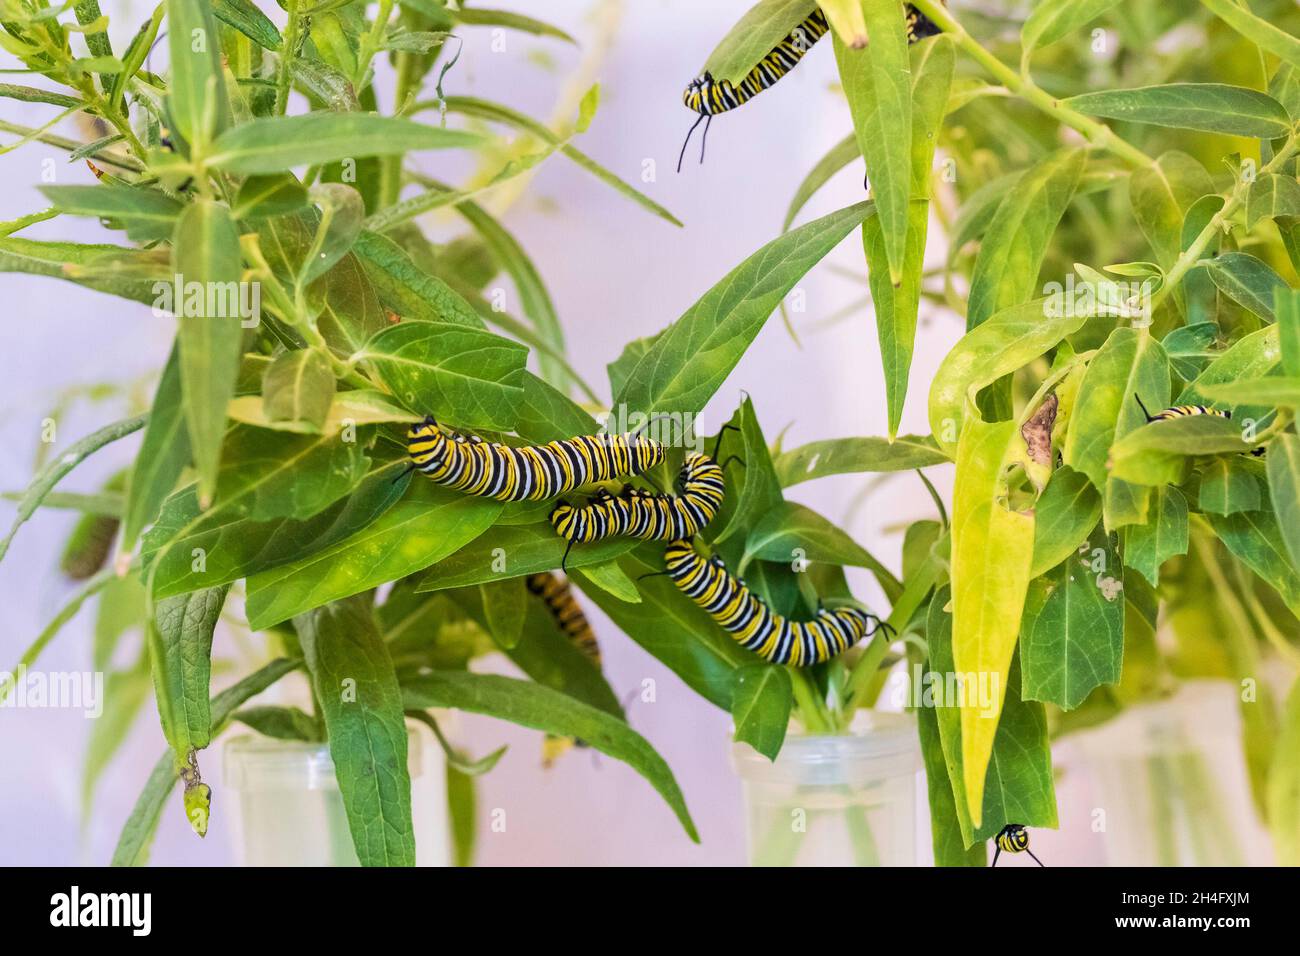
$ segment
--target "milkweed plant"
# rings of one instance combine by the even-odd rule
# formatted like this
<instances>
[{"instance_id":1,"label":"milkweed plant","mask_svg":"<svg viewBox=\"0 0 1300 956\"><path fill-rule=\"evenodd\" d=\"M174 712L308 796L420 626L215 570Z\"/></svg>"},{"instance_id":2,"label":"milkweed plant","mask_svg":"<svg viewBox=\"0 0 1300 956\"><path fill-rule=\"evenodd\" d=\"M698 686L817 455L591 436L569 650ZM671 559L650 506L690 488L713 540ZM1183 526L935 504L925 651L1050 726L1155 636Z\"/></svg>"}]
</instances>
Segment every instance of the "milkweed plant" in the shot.
<instances>
[{"instance_id":1,"label":"milkweed plant","mask_svg":"<svg viewBox=\"0 0 1300 956\"><path fill-rule=\"evenodd\" d=\"M18 694L44 648L88 598L99 599L94 661L110 688L87 760L87 794L152 690L167 745L121 832L113 863L143 863L162 812L182 812L202 836L213 808L207 747L235 721L273 738L328 742L358 857L366 865L414 863L407 719L436 726L441 708L486 714L592 747L635 768L699 839L670 767L628 724L611 686L525 581L559 570L624 633L734 720L735 737L775 760L788 733L850 734L855 712L876 706L891 668L907 668L926 775L936 863L984 866L988 841L1006 827L1056 827L1052 740L1208 677L1236 688L1253 802L1283 863L1300 863L1300 451L1294 420L1300 400L1300 10L1289 0L961 2L821 0L826 39L811 53L835 58L853 126L798 185L783 227L658 334L628 343L602 383L585 383L568 363L562 322L528 253L477 200L546 162L574 164L651 215L681 225L655 200L581 150L581 135L597 118L598 88L549 125L502 103L456 94L459 46L476 31L521 31L566 44L568 34L535 18L440 0L358 2L165 0L113 43L98 1L2 0L0 45L26 84L0 83L0 97L50 108L40 128L0 120L6 148L55 149L71 160L40 187L50 206L0 226L0 269L76 283L175 316L175 340L144 411L53 449L23 493L0 556L38 508L82 511L63 562L79 589L8 674L3 694ZM844 568L865 568L884 594L883 625L833 659L795 668L748 650L664 573L664 542L615 536L569 548L549 519L555 501L502 501L410 473L407 430L430 416L463 440L522 446L642 430L668 449L633 485L670 492L687 447L726 457L724 501L693 543L785 620L810 621L825 607L857 607ZM689 427L796 284L850 234L861 242L889 432L779 447L780 391L755 386L720 432L697 436ZM910 524L893 568L785 490L822 476L917 471L934 495L934 517ZM674 34L711 53L699 76L737 87L820 8L810 0L760 0L724 38ZM928 435L899 435L921 303L965 319L965 330L928 384ZM442 733L459 862L472 852L473 780L496 761L459 752ZM58 489L84 459L139 431L135 462L94 495ZM834 174L862 159L869 188L860 202L799 225L804 206ZM213 629L226 617L247 632L251 660L219 694L211 694ZM24 238L32 224L89 216L120 236L97 244ZM312 690L305 709L249 701L296 671ZM420 219L435 209L456 215L464 233L446 243L427 237ZM480 169L457 184L421 172L470 157ZM134 665L113 667L132 622L146 633ZM505 654L523 678L476 673L472 663ZM926 472L956 466L950 501L935 492ZM742 108L789 110L760 96ZM78 138L52 131L73 118Z\"/></svg>"}]
</instances>

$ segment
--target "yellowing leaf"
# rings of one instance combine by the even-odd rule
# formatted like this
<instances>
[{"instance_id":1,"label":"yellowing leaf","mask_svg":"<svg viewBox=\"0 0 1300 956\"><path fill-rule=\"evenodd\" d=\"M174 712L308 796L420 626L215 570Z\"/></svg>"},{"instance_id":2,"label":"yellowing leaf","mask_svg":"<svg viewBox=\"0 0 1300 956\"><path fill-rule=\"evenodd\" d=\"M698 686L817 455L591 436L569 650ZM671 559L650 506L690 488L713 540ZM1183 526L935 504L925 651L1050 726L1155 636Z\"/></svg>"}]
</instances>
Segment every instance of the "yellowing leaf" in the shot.
<instances>
[{"instance_id":1,"label":"yellowing leaf","mask_svg":"<svg viewBox=\"0 0 1300 956\"><path fill-rule=\"evenodd\" d=\"M966 681L988 682L993 692L993 701L964 700L961 712L963 782L972 821L977 828L981 822L984 786L1020 625L1034 545L1034 515L1010 511L1004 503L1006 491L1003 470L1013 454L1013 442L1020 440L1015 421L984 423L971 411L966 418L958 445L952 530L953 654L955 670Z\"/></svg>"}]
</instances>

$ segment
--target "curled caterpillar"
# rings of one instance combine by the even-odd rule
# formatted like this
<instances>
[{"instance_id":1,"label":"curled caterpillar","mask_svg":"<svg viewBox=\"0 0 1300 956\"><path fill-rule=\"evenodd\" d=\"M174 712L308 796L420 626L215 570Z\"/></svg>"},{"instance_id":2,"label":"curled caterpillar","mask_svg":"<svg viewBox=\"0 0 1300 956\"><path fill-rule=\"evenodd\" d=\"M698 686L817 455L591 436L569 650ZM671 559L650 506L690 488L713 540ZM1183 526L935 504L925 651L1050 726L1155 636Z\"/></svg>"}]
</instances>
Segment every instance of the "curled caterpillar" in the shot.
<instances>
[{"instance_id":1,"label":"curled caterpillar","mask_svg":"<svg viewBox=\"0 0 1300 956\"><path fill-rule=\"evenodd\" d=\"M679 172L690 137L700 122L715 115L733 110L776 83L798 64L805 54L828 30L828 22L824 13L818 6L736 84L724 79L716 81L708 71L690 82L683 94L683 102L691 110L700 115L686 137L678 163ZM912 43L940 32L937 26L908 3L906 9L908 42ZM708 122L703 137L707 140ZM701 162L705 156L702 143Z\"/></svg>"},{"instance_id":2,"label":"curled caterpillar","mask_svg":"<svg viewBox=\"0 0 1300 956\"><path fill-rule=\"evenodd\" d=\"M792 621L772 611L762 599L753 594L743 581L729 573L720 557L706 560L696 553L690 539L671 541L665 552L666 572L679 590L707 612L744 647L773 663L801 667L823 662L837 656L880 627L888 626L873 615L856 608L819 609L814 619L809 621Z\"/></svg>"},{"instance_id":3,"label":"curled caterpillar","mask_svg":"<svg viewBox=\"0 0 1300 956\"><path fill-rule=\"evenodd\" d=\"M696 451L686 457L678 477L679 495L648 492L625 485L617 496L601 489L583 507L561 502L551 513L550 520L556 531L569 542L570 549L574 543L590 543L614 536L624 536L647 540L669 540L692 537L710 523L723 503L725 491L723 469L714 458Z\"/></svg>"},{"instance_id":4,"label":"curled caterpillar","mask_svg":"<svg viewBox=\"0 0 1300 956\"><path fill-rule=\"evenodd\" d=\"M994 860L992 866L996 866L1001 853L1005 851L1009 853L1028 852L1030 856L1041 867L1045 865L1029 849L1029 837L1028 830L1021 824L1007 824L994 838L996 849Z\"/></svg>"},{"instance_id":5,"label":"curled caterpillar","mask_svg":"<svg viewBox=\"0 0 1300 956\"><path fill-rule=\"evenodd\" d=\"M1162 410L1153 415L1148 411L1139 394L1135 393L1134 396L1148 423L1160 421L1167 421L1182 417L1206 415L1231 419L1231 411L1214 409L1203 405L1193 405L1193 404L1174 406Z\"/></svg>"},{"instance_id":6,"label":"curled caterpillar","mask_svg":"<svg viewBox=\"0 0 1300 956\"><path fill-rule=\"evenodd\" d=\"M544 572L527 576L526 583L528 590L542 599L559 628L580 651L600 670L602 663L601 652L594 633L584 613L574 597L569 582L549 572ZM587 747L586 743L575 738L546 734L543 740L542 754L544 767L549 767L564 753L572 747Z\"/></svg>"},{"instance_id":7,"label":"curled caterpillar","mask_svg":"<svg viewBox=\"0 0 1300 956\"><path fill-rule=\"evenodd\" d=\"M582 485L641 473L664 461L664 445L654 440L636 435L609 435L581 436L540 446L514 447L446 431L431 417L408 428L408 451L413 467L437 483L472 495L505 501L544 500L573 490Z\"/></svg>"}]
</instances>

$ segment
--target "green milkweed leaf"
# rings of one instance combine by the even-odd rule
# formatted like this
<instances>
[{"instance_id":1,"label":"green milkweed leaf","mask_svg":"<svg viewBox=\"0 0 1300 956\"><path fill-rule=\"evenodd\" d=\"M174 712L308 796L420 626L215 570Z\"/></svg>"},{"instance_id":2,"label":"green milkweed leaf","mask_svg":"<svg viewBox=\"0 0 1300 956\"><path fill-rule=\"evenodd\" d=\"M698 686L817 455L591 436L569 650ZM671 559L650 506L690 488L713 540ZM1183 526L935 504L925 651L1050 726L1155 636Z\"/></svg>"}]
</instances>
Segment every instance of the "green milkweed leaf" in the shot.
<instances>
[{"instance_id":1,"label":"green milkweed leaf","mask_svg":"<svg viewBox=\"0 0 1300 956\"><path fill-rule=\"evenodd\" d=\"M1294 568L1300 569L1300 438L1294 434L1285 433L1277 435L1270 443L1267 458L1267 469L1270 497L1275 515Z\"/></svg>"},{"instance_id":2,"label":"green milkweed leaf","mask_svg":"<svg viewBox=\"0 0 1300 956\"><path fill-rule=\"evenodd\" d=\"M229 129L213 142L207 160L212 165L238 175L275 173L299 166L326 164L342 160L434 149L477 147L484 142L483 137L473 133L420 124L406 119L367 113L314 112L300 115L257 118Z\"/></svg>"},{"instance_id":3,"label":"green milkweed leaf","mask_svg":"<svg viewBox=\"0 0 1300 956\"><path fill-rule=\"evenodd\" d=\"M807 224L777 238L737 266L653 342L627 377L614 402L648 414L660 411L697 412L718 389L781 300L802 276L872 212L871 203L859 203Z\"/></svg>"},{"instance_id":4,"label":"green milkweed leaf","mask_svg":"<svg viewBox=\"0 0 1300 956\"><path fill-rule=\"evenodd\" d=\"M352 358L354 362L368 362L394 397L414 412L427 413L456 426L507 430L513 427L522 395L522 377L528 352L524 346L491 333L451 323L407 321L379 331Z\"/></svg>"},{"instance_id":5,"label":"green milkweed leaf","mask_svg":"<svg viewBox=\"0 0 1300 956\"><path fill-rule=\"evenodd\" d=\"M306 665L327 730L331 755L357 855L363 866L413 866L416 859L409 772L407 767L408 741L402 696L389 654L374 622L368 599L359 597L332 603L295 618L295 627L304 652Z\"/></svg>"},{"instance_id":6,"label":"green milkweed leaf","mask_svg":"<svg viewBox=\"0 0 1300 956\"><path fill-rule=\"evenodd\" d=\"M167 16L171 74L168 96L171 117L175 130L185 142L201 148L230 125L231 113L222 72L220 38L211 5L201 0L167 0Z\"/></svg>"},{"instance_id":7,"label":"green milkweed leaf","mask_svg":"<svg viewBox=\"0 0 1300 956\"><path fill-rule=\"evenodd\" d=\"M793 700L792 682L787 669L767 664L752 664L737 669L734 673L732 708L735 741L747 743L770 760L775 760L785 739Z\"/></svg>"},{"instance_id":8,"label":"green milkweed leaf","mask_svg":"<svg viewBox=\"0 0 1300 956\"><path fill-rule=\"evenodd\" d=\"M1274 321L1274 295L1287 292L1287 283L1263 261L1246 253L1226 252L1205 263L1205 269L1219 290L1247 309L1267 322Z\"/></svg>"},{"instance_id":9,"label":"green milkweed leaf","mask_svg":"<svg viewBox=\"0 0 1300 956\"><path fill-rule=\"evenodd\" d=\"M1203 4L1218 17L1257 46L1280 57L1294 67L1300 68L1300 39L1255 15L1246 7L1239 6L1230 0L1202 0Z\"/></svg>"},{"instance_id":10,"label":"green milkweed leaf","mask_svg":"<svg viewBox=\"0 0 1300 956\"><path fill-rule=\"evenodd\" d=\"M818 8L815 0L758 0L733 27L708 57L701 71L712 75L715 80L737 84L779 43Z\"/></svg>"},{"instance_id":11,"label":"green milkweed leaf","mask_svg":"<svg viewBox=\"0 0 1300 956\"><path fill-rule=\"evenodd\" d=\"M902 436L893 440L870 437L856 437L815 441L779 455L774 462L781 487L788 487L806 481L837 474L888 472L911 470L945 463L950 461L931 436Z\"/></svg>"},{"instance_id":12,"label":"green milkweed leaf","mask_svg":"<svg viewBox=\"0 0 1300 956\"><path fill-rule=\"evenodd\" d=\"M1290 131L1291 121L1282 105L1266 94L1246 88L1216 83L1176 83L1135 89L1099 91L1069 98L1064 101L1070 107L1088 115L1154 125L1269 139L1284 136Z\"/></svg>"},{"instance_id":13,"label":"green milkweed leaf","mask_svg":"<svg viewBox=\"0 0 1300 956\"><path fill-rule=\"evenodd\" d=\"M1069 558L1089 537L1102 517L1101 495L1084 474L1064 465L1053 472L1035 507L1035 541L1030 573L1032 578L1038 578Z\"/></svg>"},{"instance_id":14,"label":"green milkweed leaf","mask_svg":"<svg viewBox=\"0 0 1300 956\"><path fill-rule=\"evenodd\" d=\"M1143 576L1153 587L1158 586L1160 569L1168 559L1187 553L1189 542L1188 509L1186 499L1176 487L1164 486L1153 490L1146 523L1131 525L1123 529L1123 551L1125 565Z\"/></svg>"},{"instance_id":15,"label":"green milkweed leaf","mask_svg":"<svg viewBox=\"0 0 1300 956\"><path fill-rule=\"evenodd\" d=\"M1025 302L1039 288L1038 275L1047 245L1073 196L1086 159L1085 150L1067 149L1051 155L1024 173L998 206L982 240L971 279L966 328L975 328L995 314Z\"/></svg>"},{"instance_id":16,"label":"green milkweed leaf","mask_svg":"<svg viewBox=\"0 0 1300 956\"><path fill-rule=\"evenodd\" d=\"M489 499L464 496L422 480L396 505L361 530L303 558L257 573L248 579L246 608L250 626L258 631L306 611L414 573L433 565L478 537L492 525L502 510L502 503Z\"/></svg>"},{"instance_id":17,"label":"green milkweed leaf","mask_svg":"<svg viewBox=\"0 0 1300 956\"><path fill-rule=\"evenodd\" d=\"M202 198L185 208L176 223L172 256L174 272L185 285L184 313L181 302L174 303L179 317L178 351L180 363L181 387L190 448L199 477L200 500L206 505L215 493L226 423L226 406L233 396L239 371L243 336L242 317L229 312L239 297L237 289L242 273L238 231L227 207ZM189 291L193 282L203 292L203 301L193 311ZM224 305L216 293L224 291Z\"/></svg>"},{"instance_id":18,"label":"green milkweed leaf","mask_svg":"<svg viewBox=\"0 0 1300 956\"><path fill-rule=\"evenodd\" d=\"M1124 619L1123 568L1108 535L1097 528L1091 538L1073 555L1030 584L1021 625L1020 658L1022 669L1022 699L1055 703L1066 711L1078 707L1095 688L1119 681L1124 648Z\"/></svg>"}]
</instances>

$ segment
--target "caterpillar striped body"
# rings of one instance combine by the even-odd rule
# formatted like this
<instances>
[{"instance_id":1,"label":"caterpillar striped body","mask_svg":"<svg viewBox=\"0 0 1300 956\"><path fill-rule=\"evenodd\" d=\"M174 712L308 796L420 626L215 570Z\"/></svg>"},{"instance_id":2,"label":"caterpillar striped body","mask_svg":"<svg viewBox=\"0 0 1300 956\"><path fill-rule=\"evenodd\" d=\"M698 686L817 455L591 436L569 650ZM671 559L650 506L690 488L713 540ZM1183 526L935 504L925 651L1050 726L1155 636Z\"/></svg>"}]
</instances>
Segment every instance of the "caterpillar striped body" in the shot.
<instances>
[{"instance_id":1,"label":"caterpillar striped body","mask_svg":"<svg viewBox=\"0 0 1300 956\"><path fill-rule=\"evenodd\" d=\"M544 500L563 494L585 484L640 474L664 461L664 445L652 439L630 435L613 436L605 434L582 436L538 446L514 447L444 430L431 416L408 429L408 453L413 466L435 482L467 494L504 501Z\"/></svg>"},{"instance_id":2,"label":"caterpillar striped body","mask_svg":"<svg viewBox=\"0 0 1300 956\"><path fill-rule=\"evenodd\" d=\"M820 609L811 621L793 621L771 610L763 600L752 593L744 582L730 573L719 557L707 560L697 554L690 540L682 539L670 543L665 552L665 571L680 591L702 608L740 644L772 663L803 667L823 662L837 656L885 624L873 615L857 608Z\"/></svg>"},{"instance_id":3,"label":"caterpillar striped body","mask_svg":"<svg viewBox=\"0 0 1300 956\"><path fill-rule=\"evenodd\" d=\"M1160 421L1167 421L1182 417L1204 415L1220 417L1227 419L1231 419L1231 411L1215 409L1200 404L1191 404L1172 406L1162 410L1153 415L1149 411L1137 393L1134 396L1148 423Z\"/></svg>"},{"instance_id":4,"label":"caterpillar striped body","mask_svg":"<svg viewBox=\"0 0 1300 956\"><path fill-rule=\"evenodd\" d=\"M994 839L996 850L992 866L996 866L1001 853L1004 852L1013 853L1028 852L1030 856L1040 867L1044 865L1029 848L1029 837L1028 830L1021 824L1008 824L1001 829Z\"/></svg>"},{"instance_id":5,"label":"caterpillar striped body","mask_svg":"<svg viewBox=\"0 0 1300 956\"><path fill-rule=\"evenodd\" d=\"M600 647L585 614L574 597L570 583L549 572L530 574L526 579L527 589L543 601L558 627L581 652L600 670L602 662ZM543 767L549 767L564 753L573 747L586 747L585 742L569 737L545 734L542 747Z\"/></svg>"},{"instance_id":6,"label":"caterpillar striped body","mask_svg":"<svg viewBox=\"0 0 1300 956\"><path fill-rule=\"evenodd\" d=\"M805 54L829 29L825 13L817 7L761 60L737 84L725 79L715 79L708 71L693 80L683 93L683 103L699 116L686 138L678 164L679 171L690 136L700 121L737 108L776 83L798 64ZM909 44L941 32L938 27L910 4L905 4ZM708 123L703 136L707 139ZM701 149L701 163L705 152Z\"/></svg>"},{"instance_id":7,"label":"caterpillar striped body","mask_svg":"<svg viewBox=\"0 0 1300 956\"><path fill-rule=\"evenodd\" d=\"M669 540L692 537L710 523L723 503L725 492L723 470L713 457L694 451L686 457L678 477L679 495L654 493L626 486L617 496L601 489L583 507L561 502L552 512L550 519L557 533L571 543L590 543L614 536L624 536L647 540Z\"/></svg>"}]
</instances>

